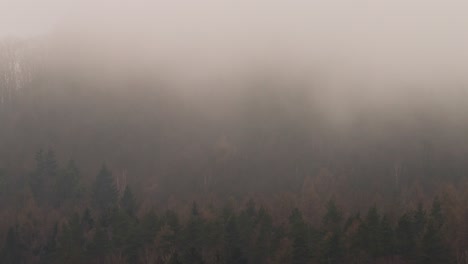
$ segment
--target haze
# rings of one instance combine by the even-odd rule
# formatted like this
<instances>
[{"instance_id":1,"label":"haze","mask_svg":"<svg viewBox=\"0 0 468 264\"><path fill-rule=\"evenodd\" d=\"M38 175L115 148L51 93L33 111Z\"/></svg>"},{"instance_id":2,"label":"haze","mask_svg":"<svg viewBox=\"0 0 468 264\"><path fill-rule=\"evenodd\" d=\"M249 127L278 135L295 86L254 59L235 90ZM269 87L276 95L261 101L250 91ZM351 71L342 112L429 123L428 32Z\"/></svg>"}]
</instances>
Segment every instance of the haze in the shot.
<instances>
[{"instance_id":1,"label":"haze","mask_svg":"<svg viewBox=\"0 0 468 264\"><path fill-rule=\"evenodd\" d=\"M250 264L383 263L468 264L468 5L467 1L403 0L290 0L286 1L262 0L0 0L0 263L21 263Z\"/></svg>"},{"instance_id":2,"label":"haze","mask_svg":"<svg viewBox=\"0 0 468 264\"><path fill-rule=\"evenodd\" d=\"M326 1L265 1L261 0L245 1L212 1L208 0L194 1L124 1L79 1L67 0L63 1L47 0L42 1L14 0L2 0L0 19L0 35L32 36L53 34L59 31L99 32L98 35L110 34L119 42L136 36L144 41L152 52L165 55L172 60L184 60L185 67L193 67L188 70L210 68L211 64L231 64L235 61L252 59L263 60L265 64L320 65L319 67L335 67L354 76L356 70L365 79L382 78L382 74L407 79L423 79L436 75L462 78L467 67L468 55L468 36L466 32L468 5L463 1L421 1L417 0L403 1L346 1L342 0ZM131 43L141 45L140 41Z\"/></svg>"}]
</instances>

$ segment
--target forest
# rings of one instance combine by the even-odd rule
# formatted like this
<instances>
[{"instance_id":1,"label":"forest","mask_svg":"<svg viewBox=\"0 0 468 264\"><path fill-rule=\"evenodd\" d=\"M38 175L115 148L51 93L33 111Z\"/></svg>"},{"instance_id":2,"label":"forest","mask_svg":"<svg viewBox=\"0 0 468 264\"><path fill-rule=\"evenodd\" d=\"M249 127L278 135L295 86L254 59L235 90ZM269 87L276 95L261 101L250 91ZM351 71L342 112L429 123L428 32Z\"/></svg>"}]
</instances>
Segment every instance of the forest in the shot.
<instances>
[{"instance_id":1,"label":"forest","mask_svg":"<svg viewBox=\"0 0 468 264\"><path fill-rule=\"evenodd\" d=\"M396 92L377 98L356 92L334 98L324 77L318 74L310 81L277 72L251 69L247 74L235 73L233 79L219 77L207 82L181 83L168 78L160 66L149 67L124 57L106 56L105 51L79 53L90 48L84 43L9 40L2 42L0 48L0 263L207 263L327 263L468 263L468 133L466 88L446 86L442 95L421 92L402 96Z\"/></svg>"}]
</instances>

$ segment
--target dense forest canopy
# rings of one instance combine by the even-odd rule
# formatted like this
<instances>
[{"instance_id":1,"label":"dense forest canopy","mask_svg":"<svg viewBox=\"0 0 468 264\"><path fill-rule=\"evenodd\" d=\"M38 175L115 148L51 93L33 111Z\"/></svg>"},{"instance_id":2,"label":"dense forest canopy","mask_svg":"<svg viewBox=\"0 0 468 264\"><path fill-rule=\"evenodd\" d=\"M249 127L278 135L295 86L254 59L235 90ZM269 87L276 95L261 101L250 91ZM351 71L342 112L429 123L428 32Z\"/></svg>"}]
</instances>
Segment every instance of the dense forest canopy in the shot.
<instances>
[{"instance_id":1,"label":"dense forest canopy","mask_svg":"<svg viewBox=\"0 0 468 264\"><path fill-rule=\"evenodd\" d=\"M315 68L313 73L287 66L235 68L228 72L191 76L146 57L143 50L123 53L115 46L111 49L69 36L2 41L0 52L0 237L5 237L1 258L9 263L159 263L468 263L468 227L468 143L467 139L468 89L462 82L445 82L434 76L434 82L355 82Z\"/></svg>"}]
</instances>

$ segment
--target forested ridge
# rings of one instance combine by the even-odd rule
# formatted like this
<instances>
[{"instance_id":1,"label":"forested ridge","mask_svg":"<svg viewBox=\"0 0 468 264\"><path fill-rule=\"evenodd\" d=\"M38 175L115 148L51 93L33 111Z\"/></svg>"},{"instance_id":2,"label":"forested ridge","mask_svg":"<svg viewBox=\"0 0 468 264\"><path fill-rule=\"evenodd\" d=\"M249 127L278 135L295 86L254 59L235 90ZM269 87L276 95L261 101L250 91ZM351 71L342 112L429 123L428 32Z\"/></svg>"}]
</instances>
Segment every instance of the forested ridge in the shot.
<instances>
[{"instance_id":1,"label":"forested ridge","mask_svg":"<svg viewBox=\"0 0 468 264\"><path fill-rule=\"evenodd\" d=\"M466 116L468 112L466 96L457 96L446 105L442 97L429 100L422 93L416 98L402 98L382 104L368 105L359 98L349 103L349 108L337 109L321 89L320 82L309 84L282 79L274 74L251 74L236 85L236 92L222 90L223 81L209 84L220 89L200 90L198 95L187 96L177 85L135 65L118 68L110 62L95 61L83 57L72 59L65 49L51 50L20 41L2 43L0 56L0 242L2 263L468 263L468 149Z\"/></svg>"},{"instance_id":2,"label":"forested ridge","mask_svg":"<svg viewBox=\"0 0 468 264\"><path fill-rule=\"evenodd\" d=\"M215 207L212 203L200 206L194 201L186 212L178 212L174 209L150 208L142 209L129 186L116 186L111 170L103 165L91 185L87 187L83 185L79 169L73 160L62 168L56 161L54 151L40 151L36 154L36 167L29 175L29 190L35 204L26 215L22 215L8 228L2 252L2 263L455 263L456 259L451 248L453 241L449 241L446 232L457 232L457 228L449 225L448 213L443 209L441 199L436 196L427 209L420 203L415 209L406 211L399 215L388 214L375 205L364 212L346 215L333 199L327 202L324 213L317 225L306 219L300 209L291 206L287 217L272 215L269 202L258 206L253 198L242 204L233 200L224 202L221 207Z\"/></svg>"}]
</instances>

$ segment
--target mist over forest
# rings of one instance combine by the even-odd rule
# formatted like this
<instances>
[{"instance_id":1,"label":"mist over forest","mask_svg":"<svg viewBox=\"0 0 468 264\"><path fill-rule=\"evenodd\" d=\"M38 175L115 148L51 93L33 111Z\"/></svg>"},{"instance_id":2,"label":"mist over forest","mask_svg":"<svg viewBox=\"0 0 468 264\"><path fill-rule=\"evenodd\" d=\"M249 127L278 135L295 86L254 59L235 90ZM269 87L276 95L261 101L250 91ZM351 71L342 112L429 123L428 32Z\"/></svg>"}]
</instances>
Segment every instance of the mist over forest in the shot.
<instances>
[{"instance_id":1,"label":"mist over forest","mask_svg":"<svg viewBox=\"0 0 468 264\"><path fill-rule=\"evenodd\" d=\"M463 17L449 12L412 20L410 12L393 16L396 6L384 5L381 13L349 16L341 8L337 20L324 14L336 7L316 4L313 19L298 11L310 5L294 0L295 6L277 3L260 12L243 1L226 6L205 0L196 5L168 4L158 11L156 4L124 5L107 10L108 2L83 4L55 30L34 34L18 26L3 31L9 33L0 39L0 263L233 263L468 263L468 92L466 36L458 30ZM428 5L426 14L435 14L436 5ZM95 12L85 17L82 12L90 7ZM342 28L350 20L355 27ZM49 1L50 7L63 8ZM244 20L236 20L241 12Z\"/></svg>"}]
</instances>

